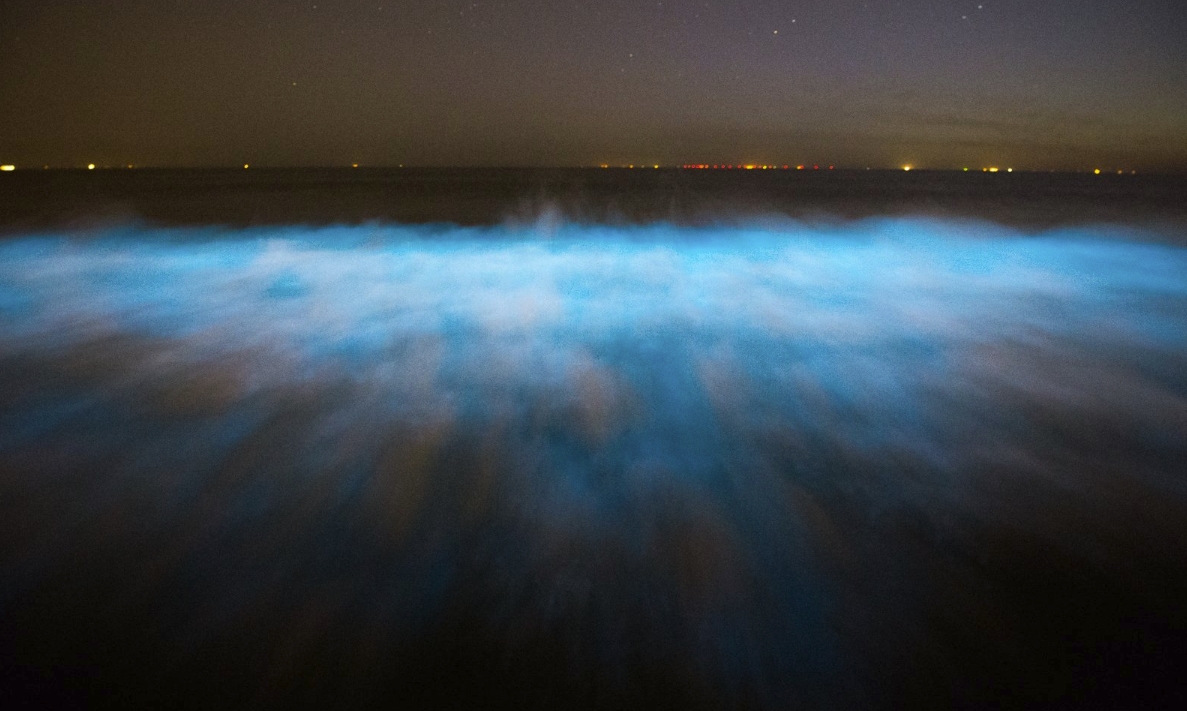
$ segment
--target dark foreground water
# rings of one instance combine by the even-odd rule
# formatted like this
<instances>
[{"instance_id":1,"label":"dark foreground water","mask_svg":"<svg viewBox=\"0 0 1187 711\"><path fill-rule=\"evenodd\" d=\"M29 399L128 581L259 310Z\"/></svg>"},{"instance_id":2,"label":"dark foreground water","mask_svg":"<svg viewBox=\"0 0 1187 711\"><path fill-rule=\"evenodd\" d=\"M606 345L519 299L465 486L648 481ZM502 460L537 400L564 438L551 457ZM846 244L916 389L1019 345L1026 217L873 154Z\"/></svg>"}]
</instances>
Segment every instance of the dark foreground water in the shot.
<instances>
[{"instance_id":1,"label":"dark foreground water","mask_svg":"<svg viewBox=\"0 0 1187 711\"><path fill-rule=\"evenodd\" d=\"M1183 705L1187 652L1187 255L1181 231L1109 224L1020 231L984 221L899 217L803 222L768 217L715 226L575 224L551 215L478 227L367 225L347 227L164 228L146 225L11 233L0 244L0 691L11 702L67 701L113 707L342 706L407 703L472 709L510 702L541 708L1143 707Z\"/></svg>"}]
</instances>

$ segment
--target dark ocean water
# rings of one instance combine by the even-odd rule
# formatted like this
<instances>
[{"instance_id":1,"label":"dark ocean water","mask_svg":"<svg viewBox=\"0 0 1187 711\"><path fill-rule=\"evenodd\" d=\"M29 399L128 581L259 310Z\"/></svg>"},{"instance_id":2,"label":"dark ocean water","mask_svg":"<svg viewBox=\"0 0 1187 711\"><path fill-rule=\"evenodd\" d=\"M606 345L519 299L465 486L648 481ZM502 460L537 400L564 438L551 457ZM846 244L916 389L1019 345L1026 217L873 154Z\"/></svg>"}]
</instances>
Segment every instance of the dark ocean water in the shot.
<instances>
[{"instance_id":1,"label":"dark ocean water","mask_svg":"<svg viewBox=\"0 0 1187 711\"><path fill-rule=\"evenodd\" d=\"M1187 222L1187 175L1117 175L911 171L737 171L586 169L256 169L247 170L176 170L18 171L0 176L0 234L63 227L90 229L140 220L171 226L337 225L376 222L410 224L443 223L476 226L562 217L586 223L625 225L664 222L688 225L709 225L770 215L825 221L899 215L986 220L1028 229L1105 223L1154 225Z\"/></svg>"},{"instance_id":2,"label":"dark ocean water","mask_svg":"<svg viewBox=\"0 0 1187 711\"><path fill-rule=\"evenodd\" d=\"M627 708L1182 707L1187 654L1187 238L1182 178L1150 176L694 173L675 171L253 171L13 172L0 181L0 695L14 705L65 701L102 707L495 706Z\"/></svg>"}]
</instances>

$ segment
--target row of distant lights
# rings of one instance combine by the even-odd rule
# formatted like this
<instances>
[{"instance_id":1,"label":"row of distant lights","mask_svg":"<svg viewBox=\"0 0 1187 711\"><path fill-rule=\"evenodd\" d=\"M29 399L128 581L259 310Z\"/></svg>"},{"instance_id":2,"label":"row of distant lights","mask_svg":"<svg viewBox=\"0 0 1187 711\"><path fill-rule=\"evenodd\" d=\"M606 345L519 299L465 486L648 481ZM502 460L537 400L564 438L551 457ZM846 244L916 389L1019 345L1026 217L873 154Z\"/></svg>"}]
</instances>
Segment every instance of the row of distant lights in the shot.
<instances>
[{"instance_id":1,"label":"row of distant lights","mask_svg":"<svg viewBox=\"0 0 1187 711\"><path fill-rule=\"evenodd\" d=\"M12 172L16 170L16 166L11 164L0 165L0 172ZM89 170L96 170L96 164L90 163L85 167ZM132 164L128 164L124 167L128 169L134 169L136 166ZM250 169L250 164L244 164L243 169ZM359 163L355 163L350 167L355 168L359 167ZM45 170L49 168L49 166L44 166ZM402 164L398 167L403 168Z\"/></svg>"},{"instance_id":2,"label":"row of distant lights","mask_svg":"<svg viewBox=\"0 0 1187 711\"><path fill-rule=\"evenodd\" d=\"M786 165L770 165L748 164L743 165L721 164L682 164L679 168L689 170L703 169L720 170L790 170L794 166ZM618 166L631 169L638 168L647 168L658 169L662 166L656 164L649 166L638 166L632 164L624 166ZM799 170L803 170L808 166L798 165L793 168ZM820 165L813 165L810 169L820 170ZM610 164L601 164L600 168L610 168ZM827 170L833 170L835 166L829 165Z\"/></svg>"},{"instance_id":3,"label":"row of distant lights","mask_svg":"<svg viewBox=\"0 0 1187 711\"><path fill-rule=\"evenodd\" d=\"M791 170L793 166L763 165L751 164L743 165L721 164L683 164L680 168L690 170ZM0 172L11 172L16 170L16 166L11 164L0 165ZM991 173L997 173L1002 170L997 167L983 167L980 172ZM618 166L632 169L649 167L631 164L624 166ZM805 170L809 167L803 164L794 166L795 170ZM910 165L904 165L901 169L908 172L915 168ZM87 165L87 170L96 170L96 165L92 163ZM1102 175L1102 169L1097 168L1092 171L1096 175ZM821 170L820 165L811 165L810 170ZM659 163L649 166L653 169L660 169ZM1006 168L1005 172L1010 173L1014 172L1014 168ZM610 168L610 164L601 164L600 168ZM1124 174L1125 170L1117 169L1116 174ZM243 169L249 169L251 164L244 164ZM828 165L827 170L834 170L834 165ZM133 169L134 165L128 164L127 169ZM962 172L970 172L969 168L965 167ZM358 168L359 164L355 163L350 167ZM1136 170L1130 170L1129 174L1136 174ZM403 168L402 164L398 167Z\"/></svg>"},{"instance_id":4,"label":"row of distant lights","mask_svg":"<svg viewBox=\"0 0 1187 711\"><path fill-rule=\"evenodd\" d=\"M771 165L749 164L742 165L724 164L682 164L679 168L687 170L785 170L803 170L807 169L820 170L821 166L817 164L810 166L801 164L793 166L789 165ZM631 169L640 168L647 168L658 169L662 166L655 164L650 166L630 164L618 167ZM1003 170L995 166L981 168L981 172L988 173L997 173ZM911 165L903 165L902 170L908 173L916 168ZM1096 168L1092 172L1097 175L1103 174L1101 168ZM608 164L601 164L600 167L604 169L612 167ZM1013 167L1003 169L1008 173L1014 172ZM834 165L828 165L827 170L834 170ZM1117 174L1123 174L1127 171L1118 169ZM970 168L964 167L962 172L970 172ZM1129 170L1130 174L1136 174L1136 170Z\"/></svg>"}]
</instances>

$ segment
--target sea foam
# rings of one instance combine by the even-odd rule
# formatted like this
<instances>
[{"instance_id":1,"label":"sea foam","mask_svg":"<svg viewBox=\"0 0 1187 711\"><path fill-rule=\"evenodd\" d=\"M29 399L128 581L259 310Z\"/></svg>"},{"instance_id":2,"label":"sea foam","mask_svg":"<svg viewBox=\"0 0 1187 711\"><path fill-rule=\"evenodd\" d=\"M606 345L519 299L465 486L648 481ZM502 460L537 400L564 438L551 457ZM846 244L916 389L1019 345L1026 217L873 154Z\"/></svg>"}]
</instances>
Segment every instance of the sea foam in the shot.
<instances>
[{"instance_id":1,"label":"sea foam","mask_svg":"<svg viewBox=\"0 0 1187 711\"><path fill-rule=\"evenodd\" d=\"M221 700L330 698L363 701L395 687L586 703L829 705L986 695L1003 680L1079 679L1098 670L1082 645L1108 644L1107 663L1141 657L1118 640L1135 618L1141 643L1182 644L1180 603L1187 508L1187 250L1110 227L1023 234L985 223L890 219L827 226L791 223L709 228L576 226L479 228L375 226L238 230L131 230L18 237L0 243L0 513L0 603L15 620L36 620L37 599L59 599L58 617L22 627L68 657L115 639L148 695L167 687L214 693L190 677L248 672ZM452 687L410 677L451 668ZM130 673L105 658L92 662L113 680Z\"/></svg>"}]
</instances>

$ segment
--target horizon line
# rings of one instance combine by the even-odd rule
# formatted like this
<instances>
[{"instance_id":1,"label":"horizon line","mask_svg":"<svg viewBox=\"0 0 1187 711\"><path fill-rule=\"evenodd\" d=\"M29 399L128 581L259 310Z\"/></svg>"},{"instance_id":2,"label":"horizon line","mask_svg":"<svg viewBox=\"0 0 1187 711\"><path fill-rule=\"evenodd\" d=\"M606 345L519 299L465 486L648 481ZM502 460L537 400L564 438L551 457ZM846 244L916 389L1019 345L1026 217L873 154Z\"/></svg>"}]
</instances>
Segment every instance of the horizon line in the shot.
<instances>
[{"instance_id":1,"label":"horizon line","mask_svg":"<svg viewBox=\"0 0 1187 711\"><path fill-rule=\"evenodd\" d=\"M730 172L803 172L807 173L848 172L912 172L990 174L1000 173L1118 175L1186 175L1187 168L1170 169L1099 166L1080 168L1019 168L995 165L991 166L932 167L912 165L886 166L867 166L808 164L741 164L717 163L648 164L512 165L418 164L363 164L359 163L305 164L215 164L193 165L159 164L88 164L48 165L22 167L18 164L2 164L0 168L4 172L68 172L152 170L218 170L223 171L276 170L627 170L647 172L652 170Z\"/></svg>"}]
</instances>

